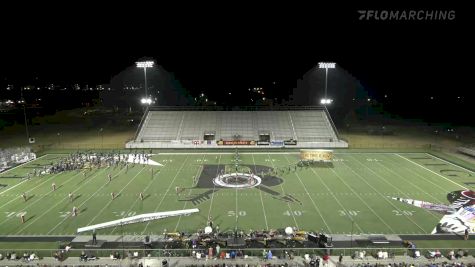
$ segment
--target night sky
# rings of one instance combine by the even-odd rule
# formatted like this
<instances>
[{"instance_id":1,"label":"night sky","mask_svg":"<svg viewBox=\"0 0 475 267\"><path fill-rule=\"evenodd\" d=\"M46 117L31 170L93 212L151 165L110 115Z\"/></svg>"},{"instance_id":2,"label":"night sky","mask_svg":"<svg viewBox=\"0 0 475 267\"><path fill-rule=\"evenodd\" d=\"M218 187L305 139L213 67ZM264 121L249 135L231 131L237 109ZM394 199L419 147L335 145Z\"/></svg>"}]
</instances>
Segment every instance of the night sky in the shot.
<instances>
[{"instance_id":1,"label":"night sky","mask_svg":"<svg viewBox=\"0 0 475 267\"><path fill-rule=\"evenodd\" d=\"M216 98L225 91L239 92L255 86L269 88L272 82L276 82L271 96L286 97L296 85L297 81L320 61L334 61L361 82L368 94L377 98L387 94L400 104L401 110L411 108L416 113L432 94L449 105L462 105L468 108L472 86L468 82L473 63L473 44L466 9L455 7L431 7L438 10L451 9L456 10L456 19L452 21L359 21L357 10L377 7L367 5L342 9L317 7L301 5L289 8L282 6L272 9L237 6L223 7L218 11L210 11L210 6L199 6L208 12L181 11L177 10L150 12L142 18L126 13L102 16L106 13L102 10L93 15L59 14L55 18L28 15L27 23L7 27L6 45L0 64L1 87L8 83L21 84L26 81L38 80L47 82L100 84L109 82L110 78L143 56L154 58L158 64L173 74L186 89L196 95L203 91L212 98ZM418 9L422 7L412 5L404 9ZM459 95L464 101L456 100Z\"/></svg>"}]
</instances>

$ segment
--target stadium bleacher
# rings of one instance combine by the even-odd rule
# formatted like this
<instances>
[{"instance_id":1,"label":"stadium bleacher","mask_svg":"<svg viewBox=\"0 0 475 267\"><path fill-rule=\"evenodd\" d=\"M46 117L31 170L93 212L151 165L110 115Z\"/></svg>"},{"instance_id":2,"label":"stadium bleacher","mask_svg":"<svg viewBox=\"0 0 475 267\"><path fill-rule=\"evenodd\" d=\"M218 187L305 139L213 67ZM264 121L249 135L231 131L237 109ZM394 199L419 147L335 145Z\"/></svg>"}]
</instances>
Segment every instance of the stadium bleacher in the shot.
<instances>
[{"instance_id":1,"label":"stadium bleacher","mask_svg":"<svg viewBox=\"0 0 475 267\"><path fill-rule=\"evenodd\" d=\"M232 140L259 141L259 134L266 133L272 141L297 140L297 147L347 147L347 143L339 139L337 131L326 109L321 107L290 108L273 110L218 110L162 107L160 108L151 108L145 113L134 140L127 144L128 148L171 147L185 147L201 145L206 146L216 146L218 140ZM205 134L209 134L212 138L205 138Z\"/></svg>"}]
</instances>

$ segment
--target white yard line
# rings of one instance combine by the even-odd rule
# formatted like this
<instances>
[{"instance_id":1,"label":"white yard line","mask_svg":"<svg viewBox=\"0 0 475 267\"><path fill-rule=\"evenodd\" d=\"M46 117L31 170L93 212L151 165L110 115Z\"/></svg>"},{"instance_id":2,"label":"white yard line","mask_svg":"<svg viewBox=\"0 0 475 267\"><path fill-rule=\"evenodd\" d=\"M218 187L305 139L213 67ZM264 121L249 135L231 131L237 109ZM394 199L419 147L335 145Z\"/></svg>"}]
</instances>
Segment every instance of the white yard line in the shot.
<instances>
[{"instance_id":1,"label":"white yard line","mask_svg":"<svg viewBox=\"0 0 475 267\"><path fill-rule=\"evenodd\" d=\"M0 191L0 195L1 195L7 192L12 189L13 189L18 186L22 184L28 180L24 180L19 183L1 192Z\"/></svg>"},{"instance_id":2,"label":"white yard line","mask_svg":"<svg viewBox=\"0 0 475 267\"><path fill-rule=\"evenodd\" d=\"M263 213L266 226L266 230L270 229L269 228L268 226L268 222L267 220L265 208L263 200L262 193L260 189L256 189L259 191L259 194L262 206ZM255 159L253 154L252 156L254 167L254 171L257 172Z\"/></svg>"},{"instance_id":3,"label":"white yard line","mask_svg":"<svg viewBox=\"0 0 475 267\"><path fill-rule=\"evenodd\" d=\"M147 192L147 191L151 185L152 185L155 180L158 180L158 178L163 170L163 167L159 173L158 171L157 178L154 177L148 184L144 190L143 189L143 193ZM122 219L126 217L128 213L132 211L133 208L139 199L138 197L137 197L131 206L127 211L123 217L122 215ZM117 228L119 226L115 226L110 233L111 234L113 234Z\"/></svg>"},{"instance_id":4,"label":"white yard line","mask_svg":"<svg viewBox=\"0 0 475 267\"><path fill-rule=\"evenodd\" d=\"M168 191L169 191L178 175L181 171L185 165L189 157L189 153L188 155L185 160L184 160L182 165L178 171L176 173L173 179L169 185L165 193L160 201L156 207L154 211L155 212L157 212L166 196L167 196ZM144 229L141 233L141 235L143 235L148 227L151 221L148 221Z\"/></svg>"},{"instance_id":5,"label":"white yard line","mask_svg":"<svg viewBox=\"0 0 475 267\"><path fill-rule=\"evenodd\" d=\"M55 192L53 191L48 191L48 192L39 198L35 201L31 203L28 203L28 205L26 207L22 208L22 211L26 211L26 209L38 202L47 196L51 193ZM65 184L71 180L75 177L80 174L80 172L70 177L67 181L62 183L63 184ZM13 216L8 218L1 223L0 222L0 226L7 222L7 221L13 217ZM4 205L2 207L14 200L17 198L14 198L14 199L8 202ZM62 173L59 173L55 175L51 177L51 178L56 176ZM45 183L47 181L46 179ZM22 197L17 197L20 198Z\"/></svg>"},{"instance_id":6,"label":"white yard line","mask_svg":"<svg viewBox=\"0 0 475 267\"><path fill-rule=\"evenodd\" d=\"M44 157L50 154L46 154L44 155L39 157L35 159L21 164L14 167L3 172L0 172L0 174L8 173L9 172L15 169L31 163Z\"/></svg>"},{"instance_id":7,"label":"white yard line","mask_svg":"<svg viewBox=\"0 0 475 267\"><path fill-rule=\"evenodd\" d=\"M390 201L387 197L383 195L375 188L369 183L359 174L356 172L351 168L348 168L355 174L378 194L388 203L395 209L399 211L402 211ZM384 179L369 168L365 165L360 162L356 159L353 160L365 168L369 170L373 173L378 177L384 180ZM404 215L405 217L420 229L423 231L425 231L425 230L408 216L406 215ZM346 165L344 161L342 163Z\"/></svg>"},{"instance_id":8,"label":"white yard line","mask_svg":"<svg viewBox=\"0 0 475 267\"><path fill-rule=\"evenodd\" d=\"M458 165L450 162L439 157L428 153L423 153L431 157L433 157L437 159L442 161L451 165L459 168L469 172L473 174L475 173L474 171L468 169Z\"/></svg>"},{"instance_id":9,"label":"white yard line","mask_svg":"<svg viewBox=\"0 0 475 267\"><path fill-rule=\"evenodd\" d=\"M35 222L54 208L60 204L65 203L62 201L69 198L67 197L63 198L65 199L59 201L54 205L52 206L47 210L43 212L37 217L35 217L31 223L29 223L26 225L15 234L18 234L24 230L25 229L34 224L34 222ZM82 188L82 187L88 183L94 178L98 176L101 172L107 169L108 168L104 169L103 169L96 174L87 181L80 186L75 190L71 193L73 193L77 191ZM68 218L67 216L66 218Z\"/></svg>"},{"instance_id":10,"label":"white yard line","mask_svg":"<svg viewBox=\"0 0 475 267\"><path fill-rule=\"evenodd\" d=\"M235 231L239 230L238 229L238 220L239 216L238 205L238 190L236 186L235 191Z\"/></svg>"},{"instance_id":11,"label":"white yard line","mask_svg":"<svg viewBox=\"0 0 475 267\"><path fill-rule=\"evenodd\" d=\"M434 199L438 202L439 200L434 197L418 186L405 178L401 175L391 170L383 164L377 161L376 164L378 164L388 171L390 173L392 173L400 177L402 181L403 180L410 184L421 192L425 193L426 194L430 197ZM408 194L398 188L391 183L389 183L386 179L379 175L370 168L368 167L369 170L381 178L389 185L398 191L397 194L401 194L405 196L407 198L412 198ZM440 221L440 217L437 216L432 212L426 209L422 210L436 219Z\"/></svg>"},{"instance_id":12,"label":"white yard line","mask_svg":"<svg viewBox=\"0 0 475 267\"><path fill-rule=\"evenodd\" d=\"M310 199L315 209L318 213L327 228L328 231L331 235L332 231L330 226L329 228L329 226L325 220L323 215L316 204L315 203L315 202L308 191L300 176L297 172L294 172L300 183L304 189L307 195ZM287 162L290 163L291 163L286 156L284 156Z\"/></svg>"},{"instance_id":13,"label":"white yard line","mask_svg":"<svg viewBox=\"0 0 475 267\"><path fill-rule=\"evenodd\" d=\"M176 232L179 226L182 216L184 216L185 215L180 215L178 219L177 223L174 230ZM199 165L195 176L196 178L199 174L200 168L201 170L203 165ZM186 206L188 202L189 201L185 201L184 205L183 206L182 210L185 210L186 208ZM205 157L205 155L203 155L203 157L201 161L203 164ZM188 195L189 196L190 196L192 191L190 188ZM192 186L193 188L193 183Z\"/></svg>"},{"instance_id":14,"label":"white yard line","mask_svg":"<svg viewBox=\"0 0 475 267\"><path fill-rule=\"evenodd\" d=\"M406 167L403 168L407 169L410 172L423 179L429 183L430 183L436 187L440 189L444 192L444 196L446 193L447 189L443 187L438 184L433 182L428 178L424 177L424 176L419 174L410 168Z\"/></svg>"},{"instance_id":15,"label":"white yard line","mask_svg":"<svg viewBox=\"0 0 475 267\"><path fill-rule=\"evenodd\" d=\"M109 183L105 183L90 196L80 204L77 207L80 212L80 207L83 205L93 197L104 187ZM46 234L49 234L68 219L69 219L69 216L67 216L61 221ZM125 169L121 169L117 174L116 176L118 176L120 172L121 172ZM108 168L107 166L106 170Z\"/></svg>"},{"instance_id":16,"label":"white yard line","mask_svg":"<svg viewBox=\"0 0 475 267\"><path fill-rule=\"evenodd\" d=\"M447 189L433 182L429 179L419 174L412 169L405 166L403 168L405 169L409 172L421 178L422 179L438 188L446 194ZM380 163L381 164L389 171L399 176L405 180L404 176L401 175L387 167L384 164ZM439 202L441 201L437 199L432 196L432 194L430 194L423 190L422 188L418 187L416 188L418 188L424 192L424 193L429 195L433 198ZM387 162L389 162L393 163L392 159L390 158L391 160ZM395 165L397 170L398 166L400 169L400 166ZM394 164L397 164L395 161Z\"/></svg>"},{"instance_id":17,"label":"white yard line","mask_svg":"<svg viewBox=\"0 0 475 267\"><path fill-rule=\"evenodd\" d=\"M467 190L469 190L468 188L457 183L443 176L442 175L435 172L434 171L427 168L422 165L419 164L411 160L404 157L399 154L394 154L418 166L440 177L441 177L446 180L454 184Z\"/></svg>"},{"instance_id":18,"label":"white yard line","mask_svg":"<svg viewBox=\"0 0 475 267\"><path fill-rule=\"evenodd\" d=\"M207 219L209 219L211 214L212 206L214 198L216 187L216 186L213 182L213 191L211 197L210 206L209 208L208 215ZM221 157L221 153L219 156L218 163L217 165L216 176L219 175L219 170ZM231 152L230 154L232 154Z\"/></svg>"},{"instance_id":19,"label":"white yard line","mask_svg":"<svg viewBox=\"0 0 475 267\"><path fill-rule=\"evenodd\" d=\"M353 218L353 217L343 205L332 191L326 184L318 173L312 168L310 168L313 173L317 176L324 186L329 193L330 191L330 193L339 205L345 212L351 221L355 222L355 226L359 229L360 233L364 233L364 232L360 226L355 221Z\"/></svg>"},{"instance_id":20,"label":"white yard line","mask_svg":"<svg viewBox=\"0 0 475 267\"><path fill-rule=\"evenodd\" d=\"M91 224L98 216L102 215L103 212L114 200L111 199L96 215L88 222L87 226L91 225ZM132 179L130 179L128 183L117 193L117 197L119 197L122 192L130 183L134 181L143 170L147 168L146 167L145 165Z\"/></svg>"},{"instance_id":21,"label":"white yard line","mask_svg":"<svg viewBox=\"0 0 475 267\"><path fill-rule=\"evenodd\" d=\"M379 216L377 212L376 212L368 205L366 201L363 200L359 194L355 191L354 191L352 187L346 183L342 177L332 168L330 168L333 173L344 183L346 187L352 191L355 196L360 199L361 202L380 220L388 229L394 233L395 233L394 229ZM348 168L349 168L346 164L345 166Z\"/></svg>"},{"instance_id":22,"label":"white yard line","mask_svg":"<svg viewBox=\"0 0 475 267\"><path fill-rule=\"evenodd\" d=\"M289 203L287 202L286 201L287 207L288 205L289 210L292 215L294 222L297 228L300 229L300 227L299 227L295 217L294 212ZM266 155L268 156L270 163L271 161L272 168L275 169L272 159L269 154ZM280 183L281 191L282 189L282 194L285 195L285 193L284 189L282 185L282 183Z\"/></svg>"},{"instance_id":23,"label":"white yard line","mask_svg":"<svg viewBox=\"0 0 475 267\"><path fill-rule=\"evenodd\" d=\"M28 193L32 191L38 187L49 181L50 179L60 174L59 172L58 174L48 177L42 182L38 185L29 190L28 190L24 193ZM0 205L0 209L12 202L16 200L17 198L21 198L20 194L19 196L14 198L1 206Z\"/></svg>"},{"instance_id":24,"label":"white yard line","mask_svg":"<svg viewBox=\"0 0 475 267\"><path fill-rule=\"evenodd\" d=\"M0 173L1 174L7 173L8 172L12 170L20 167L26 164L28 164L39 159L48 155L48 154L42 156L37 158L34 160L21 164L15 167L5 171L5 172ZM29 180L25 179L17 184L1 192L0 191L0 195L1 195L18 186L22 184L27 181Z\"/></svg>"}]
</instances>

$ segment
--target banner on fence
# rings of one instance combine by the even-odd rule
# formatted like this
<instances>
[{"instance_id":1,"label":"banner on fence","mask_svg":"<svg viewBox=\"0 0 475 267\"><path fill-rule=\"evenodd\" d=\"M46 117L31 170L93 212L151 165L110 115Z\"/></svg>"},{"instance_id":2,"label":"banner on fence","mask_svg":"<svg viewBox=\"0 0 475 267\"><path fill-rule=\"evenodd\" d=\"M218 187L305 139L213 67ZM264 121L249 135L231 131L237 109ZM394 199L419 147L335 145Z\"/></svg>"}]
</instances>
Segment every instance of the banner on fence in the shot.
<instances>
[{"instance_id":1,"label":"banner on fence","mask_svg":"<svg viewBox=\"0 0 475 267\"><path fill-rule=\"evenodd\" d=\"M221 140L216 143L219 145L256 145L256 141L252 140L237 140L227 141Z\"/></svg>"},{"instance_id":2,"label":"banner on fence","mask_svg":"<svg viewBox=\"0 0 475 267\"><path fill-rule=\"evenodd\" d=\"M276 146L283 147L284 145L284 141L280 140L274 140L270 142L271 146Z\"/></svg>"},{"instance_id":3,"label":"banner on fence","mask_svg":"<svg viewBox=\"0 0 475 267\"><path fill-rule=\"evenodd\" d=\"M289 139L291 140L285 140L284 143L286 145L297 145L297 140Z\"/></svg>"}]
</instances>

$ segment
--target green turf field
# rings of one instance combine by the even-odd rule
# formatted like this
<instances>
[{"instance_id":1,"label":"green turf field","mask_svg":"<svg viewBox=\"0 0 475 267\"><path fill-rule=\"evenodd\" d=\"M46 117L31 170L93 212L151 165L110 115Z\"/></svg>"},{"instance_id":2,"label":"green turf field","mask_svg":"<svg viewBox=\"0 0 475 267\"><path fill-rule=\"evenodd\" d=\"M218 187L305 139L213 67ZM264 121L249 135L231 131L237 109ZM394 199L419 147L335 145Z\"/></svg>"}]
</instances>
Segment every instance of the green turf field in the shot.
<instances>
[{"instance_id":1,"label":"green turf field","mask_svg":"<svg viewBox=\"0 0 475 267\"><path fill-rule=\"evenodd\" d=\"M324 231L334 234L360 234L384 233L389 234L429 234L443 215L413 207L389 198L399 197L429 201L433 203L448 203L447 196L449 192L471 187L475 180L472 176L473 172L425 153L366 153L336 152L333 166L312 167L276 174L278 183L247 189L219 189L208 182L216 175L205 170L210 166L233 165L234 153L161 153L152 158L164 166L136 165L128 170L116 168L93 170L84 178L82 172L71 172L34 178L27 180L15 177L22 176L36 166L59 159L63 155L57 154L46 155L34 161L0 174L0 184L9 186L0 189L0 235L74 235L77 228L143 213L194 208L199 208L200 212L189 216L178 217L108 229L98 230L98 234L157 234L165 231L194 231L205 226L210 215L222 231L238 228L246 231L250 229L273 229L291 226L310 231ZM252 170L262 166L271 168L288 166L300 160L297 152L285 153L262 152L258 153L240 153L241 164ZM77 206L81 212L76 218L70 215L73 206ZM178 196L175 191L176 185L186 189ZM68 201L68 192L73 192L75 198L73 202ZM115 200L110 200L112 191L120 194ZM113 173L112 183L107 182L107 173ZM50 187L54 181L58 187L54 193ZM20 196L24 191L29 198L26 202ZM142 202L137 196L144 191L145 198ZM22 224L19 217L25 213L26 222ZM194 176L199 177L199 182L194 185Z\"/></svg>"}]
</instances>

